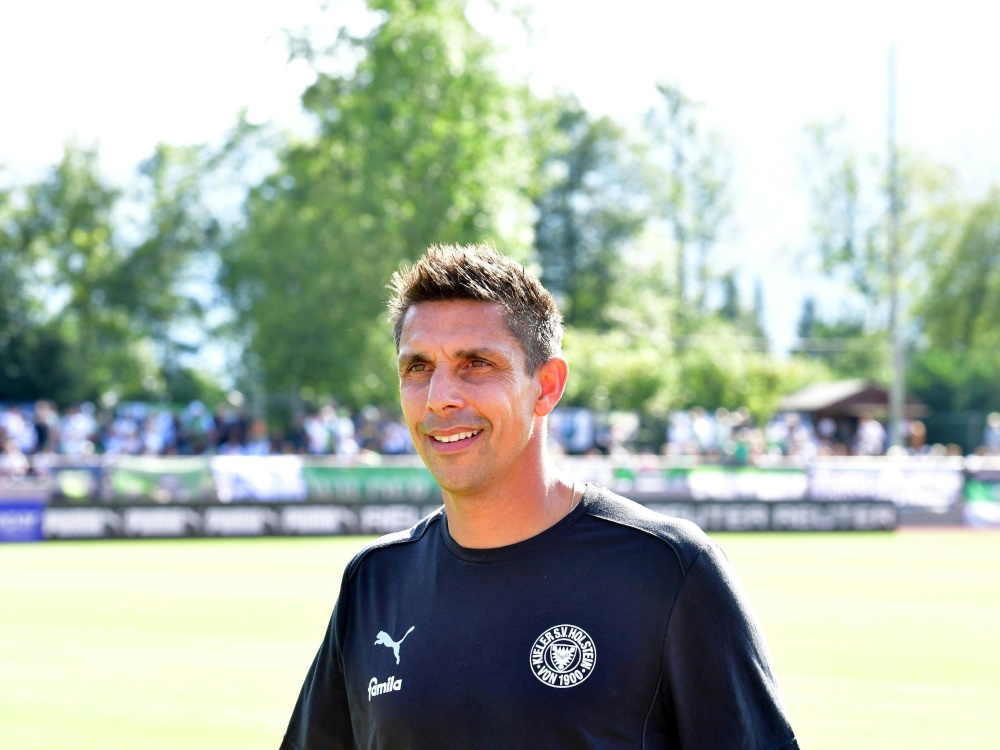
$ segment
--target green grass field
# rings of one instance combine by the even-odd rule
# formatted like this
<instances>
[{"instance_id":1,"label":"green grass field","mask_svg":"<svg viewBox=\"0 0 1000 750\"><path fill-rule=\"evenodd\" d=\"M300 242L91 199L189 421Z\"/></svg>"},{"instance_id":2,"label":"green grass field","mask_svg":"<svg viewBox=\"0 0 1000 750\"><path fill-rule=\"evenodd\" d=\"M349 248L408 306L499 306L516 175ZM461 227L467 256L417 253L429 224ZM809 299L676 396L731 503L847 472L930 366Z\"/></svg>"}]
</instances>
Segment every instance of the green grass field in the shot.
<instances>
[{"instance_id":1,"label":"green grass field","mask_svg":"<svg viewBox=\"0 0 1000 750\"><path fill-rule=\"evenodd\" d=\"M349 538L98 542L0 545L0 748L7 750L51 749L213 750L277 748L304 674L325 628L344 564L364 540ZM937 530L865 534L718 535L749 591L768 637L801 746L810 750L950 748L996 748L1000 731L1000 534Z\"/></svg>"}]
</instances>

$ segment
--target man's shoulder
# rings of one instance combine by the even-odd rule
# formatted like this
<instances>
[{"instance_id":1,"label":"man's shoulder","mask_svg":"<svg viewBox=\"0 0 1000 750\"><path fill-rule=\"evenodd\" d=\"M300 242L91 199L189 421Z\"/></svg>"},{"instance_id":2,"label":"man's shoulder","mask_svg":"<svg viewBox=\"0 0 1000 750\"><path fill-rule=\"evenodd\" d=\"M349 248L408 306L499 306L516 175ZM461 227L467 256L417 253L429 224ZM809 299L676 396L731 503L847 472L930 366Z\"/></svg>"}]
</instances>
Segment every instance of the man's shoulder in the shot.
<instances>
[{"instance_id":1,"label":"man's shoulder","mask_svg":"<svg viewBox=\"0 0 1000 750\"><path fill-rule=\"evenodd\" d=\"M426 516L410 528L384 535L368 543L358 551L347 566L345 580L351 578L365 559L379 550L395 547L401 545L416 544L428 537L428 533L442 517L444 511L443 506Z\"/></svg>"},{"instance_id":2,"label":"man's shoulder","mask_svg":"<svg viewBox=\"0 0 1000 750\"><path fill-rule=\"evenodd\" d=\"M633 530L670 547L677 557L682 569L686 571L703 551L713 546L712 540L695 524L685 519L667 516L650 510L638 503L598 485L589 485L586 498L588 515L610 523L620 528Z\"/></svg>"}]
</instances>

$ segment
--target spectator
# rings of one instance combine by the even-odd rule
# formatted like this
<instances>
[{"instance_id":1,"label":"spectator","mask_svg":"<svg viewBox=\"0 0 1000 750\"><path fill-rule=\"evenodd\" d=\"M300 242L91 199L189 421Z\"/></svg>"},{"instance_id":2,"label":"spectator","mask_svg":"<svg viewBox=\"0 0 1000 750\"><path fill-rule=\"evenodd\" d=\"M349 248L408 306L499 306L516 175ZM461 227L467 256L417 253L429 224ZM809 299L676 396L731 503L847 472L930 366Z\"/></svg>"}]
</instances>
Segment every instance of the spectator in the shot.
<instances>
[{"instance_id":1,"label":"spectator","mask_svg":"<svg viewBox=\"0 0 1000 750\"><path fill-rule=\"evenodd\" d=\"M866 411L862 413L855 433L854 446L855 455L872 456L881 455L884 451L886 433L884 427L876 420L871 413Z\"/></svg>"},{"instance_id":2,"label":"spectator","mask_svg":"<svg viewBox=\"0 0 1000 750\"><path fill-rule=\"evenodd\" d=\"M254 418L250 424L250 431L243 452L247 455L253 455L260 456L269 455L272 451L272 446L268 431L267 422L261 418Z\"/></svg>"},{"instance_id":3,"label":"spectator","mask_svg":"<svg viewBox=\"0 0 1000 750\"><path fill-rule=\"evenodd\" d=\"M183 455L201 454L207 451L209 436L214 432L214 419L200 400L191 401L181 414L178 432L178 451Z\"/></svg>"},{"instance_id":4,"label":"spectator","mask_svg":"<svg viewBox=\"0 0 1000 750\"><path fill-rule=\"evenodd\" d=\"M700 407L695 407L691 413L691 427L699 452L705 453L716 450L717 446L715 440L715 429L713 424L713 420L709 417L704 409Z\"/></svg>"},{"instance_id":5,"label":"spectator","mask_svg":"<svg viewBox=\"0 0 1000 750\"><path fill-rule=\"evenodd\" d=\"M837 441L837 433L838 429L836 421L828 416L821 417L817 424L817 432L822 446L829 448Z\"/></svg>"},{"instance_id":6,"label":"spectator","mask_svg":"<svg viewBox=\"0 0 1000 750\"><path fill-rule=\"evenodd\" d=\"M926 444L926 427L923 422L916 420L909 424L908 437L908 452L912 455L923 455L927 453L928 447Z\"/></svg>"},{"instance_id":7,"label":"spectator","mask_svg":"<svg viewBox=\"0 0 1000 750\"><path fill-rule=\"evenodd\" d=\"M300 454L306 452L306 435L304 426L305 416L300 414L296 418L294 423L285 431L283 436L276 441L272 441L272 444L279 446L279 452L289 454Z\"/></svg>"},{"instance_id":8,"label":"spectator","mask_svg":"<svg viewBox=\"0 0 1000 750\"><path fill-rule=\"evenodd\" d=\"M0 477L16 477L23 476L29 473L30 465L27 458L15 441L8 436L4 429L0 426Z\"/></svg>"},{"instance_id":9,"label":"spectator","mask_svg":"<svg viewBox=\"0 0 1000 750\"><path fill-rule=\"evenodd\" d=\"M413 447L408 428L400 422L387 417L382 426L380 441L380 452L387 455L399 455L413 452Z\"/></svg>"},{"instance_id":10,"label":"spectator","mask_svg":"<svg viewBox=\"0 0 1000 750\"><path fill-rule=\"evenodd\" d=\"M150 455L163 455L170 449L175 447L177 437L172 414L166 410L157 410L150 413L145 420L143 430L143 453Z\"/></svg>"},{"instance_id":11,"label":"spectator","mask_svg":"<svg viewBox=\"0 0 1000 750\"><path fill-rule=\"evenodd\" d=\"M21 453L30 453L34 451L37 438L36 433L30 421L25 418L24 413L21 407L12 405L0 413L0 427L5 433L9 441L15 444Z\"/></svg>"},{"instance_id":12,"label":"spectator","mask_svg":"<svg viewBox=\"0 0 1000 750\"><path fill-rule=\"evenodd\" d=\"M347 409L341 409L337 411L333 410L330 419L331 431L333 442L333 451L338 455L353 456L359 453L359 442L356 438L356 426ZM374 407L366 407L363 411L365 416L362 420L362 428L367 436L365 449L377 450L377 426L378 410ZM375 422L368 422L373 418Z\"/></svg>"},{"instance_id":13,"label":"spectator","mask_svg":"<svg viewBox=\"0 0 1000 750\"><path fill-rule=\"evenodd\" d=\"M142 441L139 436L138 424L133 418L126 416L117 416L108 428L108 433L104 442L105 453L112 455L131 455L139 453L142 449Z\"/></svg>"},{"instance_id":14,"label":"spectator","mask_svg":"<svg viewBox=\"0 0 1000 750\"><path fill-rule=\"evenodd\" d=\"M61 421L60 430L60 453L67 455L92 455L95 451L95 441L97 437L97 423L93 416L94 408L90 402L71 406Z\"/></svg>"},{"instance_id":15,"label":"spectator","mask_svg":"<svg viewBox=\"0 0 1000 750\"><path fill-rule=\"evenodd\" d=\"M312 455L322 455L330 452L331 444L331 433L326 418L325 412L333 407L326 406L321 409L312 412L305 417L303 424L307 452Z\"/></svg>"},{"instance_id":16,"label":"spectator","mask_svg":"<svg viewBox=\"0 0 1000 750\"><path fill-rule=\"evenodd\" d=\"M986 454L994 456L1000 455L1000 412L993 412L988 415L983 435L983 445L986 450Z\"/></svg>"},{"instance_id":17,"label":"spectator","mask_svg":"<svg viewBox=\"0 0 1000 750\"><path fill-rule=\"evenodd\" d=\"M818 454L818 445L811 424L804 422L798 413L788 413L785 419L786 427L784 449L784 455L801 460L810 460Z\"/></svg>"},{"instance_id":18,"label":"spectator","mask_svg":"<svg viewBox=\"0 0 1000 750\"><path fill-rule=\"evenodd\" d=\"M36 436L35 445L35 452L42 453L54 450L58 442L59 418L54 406L50 401L38 401L35 405L34 409L33 424Z\"/></svg>"},{"instance_id":19,"label":"spectator","mask_svg":"<svg viewBox=\"0 0 1000 750\"><path fill-rule=\"evenodd\" d=\"M735 414L731 415L726 408L720 407L715 410L715 415L713 446L720 449L724 449L727 444L731 441L733 435L734 421Z\"/></svg>"},{"instance_id":20,"label":"spectator","mask_svg":"<svg viewBox=\"0 0 1000 750\"><path fill-rule=\"evenodd\" d=\"M224 440L219 443L217 450L220 455L244 455L247 451L247 435L242 421L234 421L228 425Z\"/></svg>"}]
</instances>

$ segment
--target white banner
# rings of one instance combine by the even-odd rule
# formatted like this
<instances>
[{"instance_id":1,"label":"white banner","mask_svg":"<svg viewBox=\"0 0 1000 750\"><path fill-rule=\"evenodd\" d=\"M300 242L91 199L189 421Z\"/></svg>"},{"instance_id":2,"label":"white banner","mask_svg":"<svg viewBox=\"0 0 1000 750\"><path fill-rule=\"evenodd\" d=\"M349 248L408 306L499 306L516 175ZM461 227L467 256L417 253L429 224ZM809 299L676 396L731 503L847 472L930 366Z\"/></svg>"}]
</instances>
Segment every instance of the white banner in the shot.
<instances>
[{"instance_id":1,"label":"white banner","mask_svg":"<svg viewBox=\"0 0 1000 750\"><path fill-rule=\"evenodd\" d=\"M211 461L211 469L220 502L246 500L277 501L306 500L306 486L302 471L302 458L296 455L286 455L262 457L238 455L214 456Z\"/></svg>"}]
</instances>

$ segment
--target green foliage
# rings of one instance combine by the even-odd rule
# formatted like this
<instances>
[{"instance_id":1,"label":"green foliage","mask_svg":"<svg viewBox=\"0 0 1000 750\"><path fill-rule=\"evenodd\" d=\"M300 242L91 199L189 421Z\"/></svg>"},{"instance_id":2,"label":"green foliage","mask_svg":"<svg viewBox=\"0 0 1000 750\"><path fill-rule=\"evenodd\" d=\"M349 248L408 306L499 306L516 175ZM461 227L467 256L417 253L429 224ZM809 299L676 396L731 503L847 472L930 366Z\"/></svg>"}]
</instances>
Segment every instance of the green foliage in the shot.
<instances>
[{"instance_id":1,"label":"green foliage","mask_svg":"<svg viewBox=\"0 0 1000 750\"><path fill-rule=\"evenodd\" d=\"M662 100L646 114L644 126L643 177L649 199L647 209L650 216L665 222L673 243L674 271L674 294L683 304L678 311L684 316L704 314L710 287L717 281L710 253L732 211L729 183L731 170L726 146L720 134L704 128L698 116L698 104L689 98L677 85L662 84L657 87Z\"/></svg>"},{"instance_id":2,"label":"green foliage","mask_svg":"<svg viewBox=\"0 0 1000 750\"><path fill-rule=\"evenodd\" d=\"M0 401L27 402L58 395L67 400L73 400L77 392L79 377L78 369L74 367L70 349L53 325L35 326L20 325L5 317L0 322L0 397Z\"/></svg>"},{"instance_id":3,"label":"green foliage","mask_svg":"<svg viewBox=\"0 0 1000 750\"><path fill-rule=\"evenodd\" d=\"M189 367L180 366L175 364L165 366L163 370L163 392L169 395L169 402L176 404L185 404L195 400L199 400L207 404L215 404L222 403L227 395L221 386L214 378L202 371ZM130 397L127 393L126 398Z\"/></svg>"},{"instance_id":4,"label":"green foliage","mask_svg":"<svg viewBox=\"0 0 1000 750\"><path fill-rule=\"evenodd\" d=\"M802 166L812 207L811 227L816 253L823 271L830 274L846 269L851 282L865 298L877 298L884 291L881 286L886 274L884 247L880 245L882 208L868 192L870 188L870 171L875 168L874 163L860 154L850 141L845 121L839 120L832 123L812 123L805 130L807 144Z\"/></svg>"},{"instance_id":5,"label":"green foliage","mask_svg":"<svg viewBox=\"0 0 1000 750\"><path fill-rule=\"evenodd\" d=\"M169 326L183 320L200 321L205 311L203 302L188 290L202 271L201 264L212 249L220 231L216 220L205 205L201 177L209 159L200 148L159 145L151 157L139 166L140 192L137 198L146 215L139 229L142 240L132 245L116 272L113 301L129 309L133 317L162 345L172 348ZM202 262L192 264L192 258Z\"/></svg>"},{"instance_id":6,"label":"green foliage","mask_svg":"<svg viewBox=\"0 0 1000 750\"><path fill-rule=\"evenodd\" d=\"M1000 351L1000 189L994 188L985 199L969 207L954 218L954 230L950 237L943 237L929 258L929 293L920 301L917 310L930 346L948 352L972 352L976 350Z\"/></svg>"},{"instance_id":7,"label":"green foliage","mask_svg":"<svg viewBox=\"0 0 1000 750\"><path fill-rule=\"evenodd\" d=\"M578 296L564 290L583 288L579 276L602 285L599 316L568 315L566 353L572 367L566 402L598 409L638 411L647 423L662 419L673 409L694 406L750 406L759 414L772 412L790 382L798 385L800 365L773 364L764 352L760 290L750 312L740 304L735 273L716 275L709 254L729 213L728 166L718 135L702 130L695 105L676 87L662 86L662 105L647 115L637 154L610 122L589 119L573 101L553 103L559 139L544 164L556 175L536 203L540 211L536 241L548 284L565 293L571 310L582 306ZM724 301L718 313L708 309L709 290L720 281ZM587 250L587 242L600 242L603 254Z\"/></svg>"},{"instance_id":8,"label":"green foliage","mask_svg":"<svg viewBox=\"0 0 1000 750\"><path fill-rule=\"evenodd\" d=\"M895 258L891 254L886 229L888 202L884 170L876 156L861 154L853 144L844 120L829 123L815 123L806 128L807 144L802 163L811 205L811 245L807 254L818 259L821 270L832 277L844 279L859 296L867 330L885 329L888 324L888 312L894 263L898 273L901 311L905 317L912 302L927 291L924 285L924 264L951 225L951 216L944 209L954 202L955 176L951 170L918 154L905 151L900 154L898 172L899 229Z\"/></svg>"},{"instance_id":9,"label":"green foliage","mask_svg":"<svg viewBox=\"0 0 1000 750\"><path fill-rule=\"evenodd\" d=\"M679 367L669 345L659 346L653 344L647 339L638 339L622 331L600 332L581 329L569 329L566 334L563 350L570 364L570 376L565 396L566 404L572 406L584 406L599 410L636 411L647 414L665 414L675 399L674 395L680 375Z\"/></svg>"},{"instance_id":10,"label":"green foliage","mask_svg":"<svg viewBox=\"0 0 1000 750\"><path fill-rule=\"evenodd\" d=\"M934 245L926 253L927 279L925 292L916 306L915 313L924 335L920 348L914 353L907 384L919 398L936 412L986 411L1000 409L996 386L997 374L1000 370L1000 189L994 188L983 199L968 205L954 204L941 207Z\"/></svg>"},{"instance_id":11,"label":"green foliage","mask_svg":"<svg viewBox=\"0 0 1000 750\"><path fill-rule=\"evenodd\" d=\"M698 406L710 408L724 407L731 410L746 406L758 420L766 420L775 412L782 397L812 382L830 379L830 372L822 363L802 358L781 360L753 348L753 343L730 324L717 319L704 322L703 335L682 338L680 348L669 342L655 342L651 337L631 335L622 330L601 332L572 329L567 331L564 349L570 365L570 376L565 398L568 405L615 410L638 411L643 418L662 418L674 409L686 409Z\"/></svg>"},{"instance_id":12,"label":"green foliage","mask_svg":"<svg viewBox=\"0 0 1000 750\"><path fill-rule=\"evenodd\" d=\"M803 303L803 309L797 329L799 340L792 350L793 355L821 362L826 366L834 379L864 378L872 381L885 383L891 380L891 354L890 343L886 334L879 332L867 333L865 321L847 314L842 318L833 322L821 320L816 311L814 298L808 296Z\"/></svg>"},{"instance_id":13,"label":"green foliage","mask_svg":"<svg viewBox=\"0 0 1000 750\"><path fill-rule=\"evenodd\" d=\"M864 303L863 312L844 311L835 322L818 321L814 308L805 310L800 327L800 354L825 361L837 377L864 377L883 382L891 381L887 321L893 259L898 265L900 308L908 338L907 390L930 407L935 418L946 419L946 413L996 408L995 383L1000 367L1000 230L1000 190L994 188L979 202L959 197L953 170L904 151L900 165L899 245L897 258L891 259L884 229L887 199L879 195L881 182L875 160L862 158L850 143L843 123L813 126L808 133L810 144L807 166L813 205L815 249L825 271L832 274L846 273Z\"/></svg>"},{"instance_id":14,"label":"green foliage","mask_svg":"<svg viewBox=\"0 0 1000 750\"><path fill-rule=\"evenodd\" d=\"M749 337L759 339L762 343L766 343L766 334L763 324L764 311L763 306L763 290L759 280L755 283L753 302L750 309L745 309L740 299L736 273L731 271L722 275L720 282L723 296L722 304L716 313L718 317L732 325L737 330Z\"/></svg>"},{"instance_id":15,"label":"green foliage","mask_svg":"<svg viewBox=\"0 0 1000 750\"><path fill-rule=\"evenodd\" d=\"M53 397L70 400L97 396L96 384L110 376L132 370L119 354L130 335L128 316L107 303L115 286L110 280L121 257L113 235L112 214L120 192L104 183L100 175L96 150L68 145L61 161L40 181L24 188L19 204L9 217L7 236L1 251L14 260L3 263L14 266L18 285L14 298L18 331L5 342L18 376L4 386L14 388L24 398ZM69 359L82 366L71 381L46 377L30 359L47 353L54 356L54 376ZM57 386L56 393L46 390Z\"/></svg>"},{"instance_id":16,"label":"green foliage","mask_svg":"<svg viewBox=\"0 0 1000 750\"><path fill-rule=\"evenodd\" d=\"M143 168L142 178L150 187L128 205L121 190L108 184L100 174L97 149L68 144L61 161L37 182L23 188L0 204L3 228L0 243L2 300L0 304L0 394L5 398L50 398L62 403L96 398L109 390L128 398L160 394L161 368L176 350L173 327L200 312L182 283L191 256L205 248L210 234L197 220L198 193L196 187L199 164L196 151L161 147ZM129 228L121 215L129 210L149 216Z\"/></svg>"},{"instance_id":17,"label":"green foliage","mask_svg":"<svg viewBox=\"0 0 1000 750\"><path fill-rule=\"evenodd\" d=\"M567 325L591 328L609 328L608 312L615 286L623 275L622 250L643 228L644 217L639 210L635 194L640 189L629 169L627 145L622 128L606 117L593 119L574 97L542 103L536 110L534 128L539 153L541 186L534 200L537 216L535 224L535 251L542 268L541 280L559 302Z\"/></svg>"},{"instance_id":18,"label":"green foliage","mask_svg":"<svg viewBox=\"0 0 1000 750\"><path fill-rule=\"evenodd\" d=\"M344 32L333 51L324 52L303 41L300 51L317 64L333 59L357 59L355 67L335 73L321 72L303 96L303 105L316 121L317 137L287 144L278 154L279 169L252 190L245 207L245 225L223 251L221 280L248 340L247 347L261 383L270 392L296 392L302 387L337 396L356 406L373 399L387 404L396 397L388 329L384 322L385 286L392 271L436 242L462 243L493 239L506 251L524 257L527 249L518 233L527 205L518 189L528 171L518 135L521 92L507 85L495 70L490 43L467 23L461 1L371 3L384 13L383 20L368 36L354 39Z\"/></svg>"},{"instance_id":19,"label":"green foliage","mask_svg":"<svg viewBox=\"0 0 1000 750\"><path fill-rule=\"evenodd\" d=\"M774 414L782 397L810 383L829 378L829 372L822 364L798 358L778 359L758 349L737 330L721 321L706 323L699 336L690 338L687 346L678 352L682 388L675 406L679 408L703 407L708 408L724 407L731 411L746 406L758 421L765 421Z\"/></svg>"},{"instance_id":20,"label":"green foliage","mask_svg":"<svg viewBox=\"0 0 1000 750\"><path fill-rule=\"evenodd\" d=\"M927 343L915 354L908 381L914 392L933 409L944 411L989 410L1000 409L996 386L997 375L1000 371L1000 213L1000 190L994 188L983 200L955 213L954 231L942 241L929 261L928 293L920 302L916 310Z\"/></svg>"},{"instance_id":21,"label":"green foliage","mask_svg":"<svg viewBox=\"0 0 1000 750\"><path fill-rule=\"evenodd\" d=\"M912 393L935 412L968 411L989 411L1000 410L1000 393L997 389L997 375L1000 371L1000 350L987 348L960 351L929 348L915 353L908 372L907 384Z\"/></svg>"},{"instance_id":22,"label":"green foliage","mask_svg":"<svg viewBox=\"0 0 1000 750\"><path fill-rule=\"evenodd\" d=\"M664 105L648 118L640 147L610 118L595 118L569 97L540 102L499 74L491 42L467 23L464 0L374 0L368 4L377 22L361 37L343 29L331 49L297 37L292 53L313 62L317 77L301 100L316 125L314 136L293 140L240 122L220 152L161 147L140 167L140 190L128 195L103 183L94 151L74 148L46 180L30 188L2 254L0 268L11 269L0 283L34 291L2 306L0 342L13 339L15 323L29 326L32 336L7 349L8 363L23 381L26 365L44 349L54 378L61 362L85 362L84 373L58 389L64 401L113 391L121 397L187 397L214 387L189 369L183 357L204 342L205 284L218 261L218 281L234 314L227 332L242 350L235 376L245 390L288 402L305 392L354 405L396 402L392 343L384 319L385 283L392 272L433 244L492 240L506 252L537 264L543 279L561 300L570 329L566 346L579 352L579 375L568 398L579 403L658 414L683 401L681 360L671 356L674 336L697 334L712 316L704 301L714 276L707 256L728 210L725 160L714 135L701 130L694 105L675 88L661 87ZM206 208L206 184L234 164L272 161L276 166L265 178L252 181L237 225L221 226ZM738 305L735 277L724 279L726 330L760 337L759 312L747 313ZM698 288L692 302L684 293L685 268L694 252ZM54 387L35 372L28 378L43 390Z\"/></svg>"}]
</instances>

